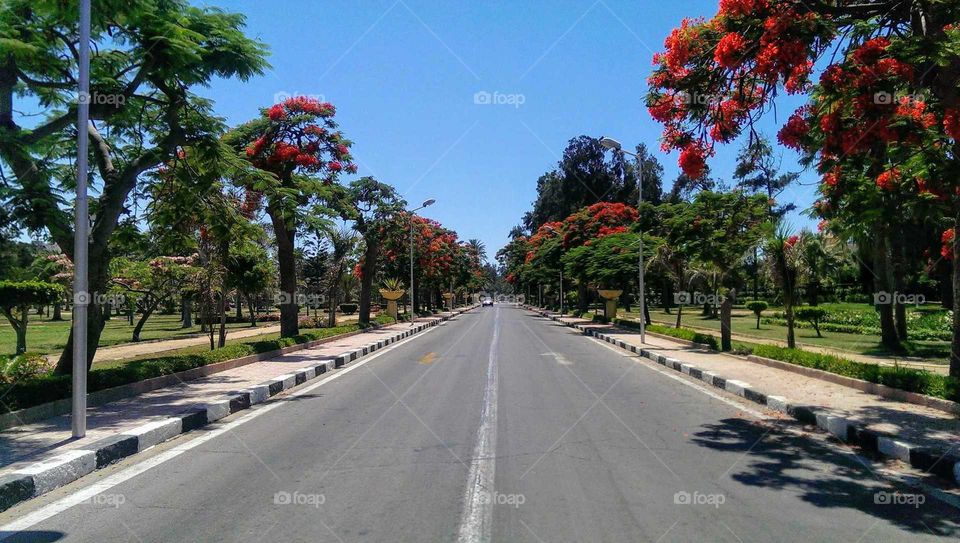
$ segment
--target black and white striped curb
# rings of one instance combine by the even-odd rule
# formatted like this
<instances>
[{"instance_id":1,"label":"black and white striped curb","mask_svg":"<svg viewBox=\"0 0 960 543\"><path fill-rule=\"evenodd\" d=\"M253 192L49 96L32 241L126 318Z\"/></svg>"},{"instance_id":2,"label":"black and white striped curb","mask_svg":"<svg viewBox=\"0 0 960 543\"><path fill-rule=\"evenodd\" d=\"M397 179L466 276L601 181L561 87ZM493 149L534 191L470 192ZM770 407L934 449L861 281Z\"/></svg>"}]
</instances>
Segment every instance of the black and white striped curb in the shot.
<instances>
[{"instance_id":1,"label":"black and white striped curb","mask_svg":"<svg viewBox=\"0 0 960 543\"><path fill-rule=\"evenodd\" d=\"M932 473L960 484L960 455L920 446L899 440L895 436L862 427L857 422L816 406L796 405L783 396L769 395L742 381L732 380L664 355L630 344L582 324L564 323L559 316L534 308L527 308L553 320L577 329L584 333L651 360L659 364L771 409L788 415L805 424L815 425L838 439L890 458L901 460L922 471ZM953 447L946 445L942 450L951 451Z\"/></svg>"},{"instance_id":2,"label":"black and white striped curb","mask_svg":"<svg viewBox=\"0 0 960 543\"><path fill-rule=\"evenodd\" d=\"M176 416L151 421L126 432L99 440L82 448L54 454L26 467L0 477L0 512L21 502L39 496L126 457L136 454L176 436L196 429L265 401L283 391L288 390L396 342L421 332L470 310L472 306L455 310L450 314L441 315L365 345L323 361L317 362L261 383L189 408Z\"/></svg>"}]
</instances>

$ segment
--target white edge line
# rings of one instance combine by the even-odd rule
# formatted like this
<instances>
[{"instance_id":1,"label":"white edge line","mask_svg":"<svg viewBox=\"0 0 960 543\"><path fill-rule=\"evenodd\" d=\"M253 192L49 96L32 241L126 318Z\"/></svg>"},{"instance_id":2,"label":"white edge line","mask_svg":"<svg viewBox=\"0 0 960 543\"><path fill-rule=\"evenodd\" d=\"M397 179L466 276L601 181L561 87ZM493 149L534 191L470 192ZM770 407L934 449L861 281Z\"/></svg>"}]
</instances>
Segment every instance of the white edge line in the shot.
<instances>
[{"instance_id":1,"label":"white edge line","mask_svg":"<svg viewBox=\"0 0 960 543\"><path fill-rule=\"evenodd\" d=\"M439 328L439 326L431 326L420 334L416 334L392 344L386 348L369 355L345 368L336 371L332 375L293 391L283 397L258 406L240 418L221 425L154 457L146 459L100 481L44 506L39 509L0 527L0 541L4 541L20 532L47 520L106 491L203 444L222 435L247 422L287 404L283 399L302 395L357 369L400 346ZM187 433L180 435L191 435Z\"/></svg>"}]
</instances>

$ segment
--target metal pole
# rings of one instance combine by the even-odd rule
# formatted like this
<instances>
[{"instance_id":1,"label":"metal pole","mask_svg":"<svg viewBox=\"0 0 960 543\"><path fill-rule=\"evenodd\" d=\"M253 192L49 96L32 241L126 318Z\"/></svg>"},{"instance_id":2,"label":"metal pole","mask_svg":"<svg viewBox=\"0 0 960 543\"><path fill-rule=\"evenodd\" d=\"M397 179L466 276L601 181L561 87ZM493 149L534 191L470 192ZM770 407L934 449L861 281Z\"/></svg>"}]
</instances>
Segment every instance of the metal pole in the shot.
<instances>
[{"instance_id":1,"label":"metal pole","mask_svg":"<svg viewBox=\"0 0 960 543\"><path fill-rule=\"evenodd\" d=\"M410 325L413 326L414 322L415 306L414 277L414 226L413 215L411 212L410 221L410 283L411 305L411 321Z\"/></svg>"},{"instance_id":2,"label":"metal pole","mask_svg":"<svg viewBox=\"0 0 960 543\"><path fill-rule=\"evenodd\" d=\"M642 158L638 157L639 168L638 185L638 228L640 236L639 239L639 280L638 284L639 290L640 318L641 343L645 345L645 303L644 280L643 238L642 223L640 220L640 212L642 205L642 188L643 166Z\"/></svg>"},{"instance_id":3,"label":"metal pole","mask_svg":"<svg viewBox=\"0 0 960 543\"><path fill-rule=\"evenodd\" d=\"M75 214L74 267L74 305L72 313L73 339L72 398L72 434L74 438L83 438L86 433L87 346L87 315L91 296L88 290L88 233L89 225L87 187L89 106L90 22L90 0L81 0L80 5L78 117L77 122L78 138L77 179Z\"/></svg>"}]
</instances>

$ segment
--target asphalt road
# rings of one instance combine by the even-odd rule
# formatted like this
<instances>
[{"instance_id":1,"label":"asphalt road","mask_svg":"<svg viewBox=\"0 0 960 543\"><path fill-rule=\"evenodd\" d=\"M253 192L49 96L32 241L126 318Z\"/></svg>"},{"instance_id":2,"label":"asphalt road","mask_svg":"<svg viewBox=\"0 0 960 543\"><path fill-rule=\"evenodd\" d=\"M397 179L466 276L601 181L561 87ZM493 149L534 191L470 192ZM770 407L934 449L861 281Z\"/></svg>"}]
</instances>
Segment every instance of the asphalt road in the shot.
<instances>
[{"instance_id":1,"label":"asphalt road","mask_svg":"<svg viewBox=\"0 0 960 543\"><path fill-rule=\"evenodd\" d=\"M6 541L488 541L556 542L561 541L947 541L960 536L957 511L906 487L898 494L855 458L812 440L773 431L741 409L629 356L517 308L498 306L474 311L334 373L333 379L245 413L76 482L45 502L19 507L0 516L2 524L31 514L39 522Z\"/></svg>"}]
</instances>

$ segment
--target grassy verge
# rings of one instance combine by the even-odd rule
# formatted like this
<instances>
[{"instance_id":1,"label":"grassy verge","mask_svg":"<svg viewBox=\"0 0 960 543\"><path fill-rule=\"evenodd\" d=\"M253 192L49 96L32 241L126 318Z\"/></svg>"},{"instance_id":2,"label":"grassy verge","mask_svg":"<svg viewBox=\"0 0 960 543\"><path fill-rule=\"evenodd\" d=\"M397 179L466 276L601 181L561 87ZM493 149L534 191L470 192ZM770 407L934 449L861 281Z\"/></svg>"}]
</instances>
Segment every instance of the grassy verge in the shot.
<instances>
[{"instance_id":1,"label":"grassy verge","mask_svg":"<svg viewBox=\"0 0 960 543\"><path fill-rule=\"evenodd\" d=\"M355 323L337 327L308 330L295 337L287 338L274 337L269 339L256 337L227 344L224 348L211 351L196 347L170 352L163 356L109 362L91 369L88 378L88 390L92 392L171 374L228 360L271 351L351 332L362 328ZM10 379L0 405L0 412L8 412L70 397L71 376L47 373L43 375ZM23 357L0 357L5 376L15 376L22 365L30 365L30 359L36 354ZM391 324L393 319L385 315L376 318L377 324Z\"/></svg>"}]
</instances>

